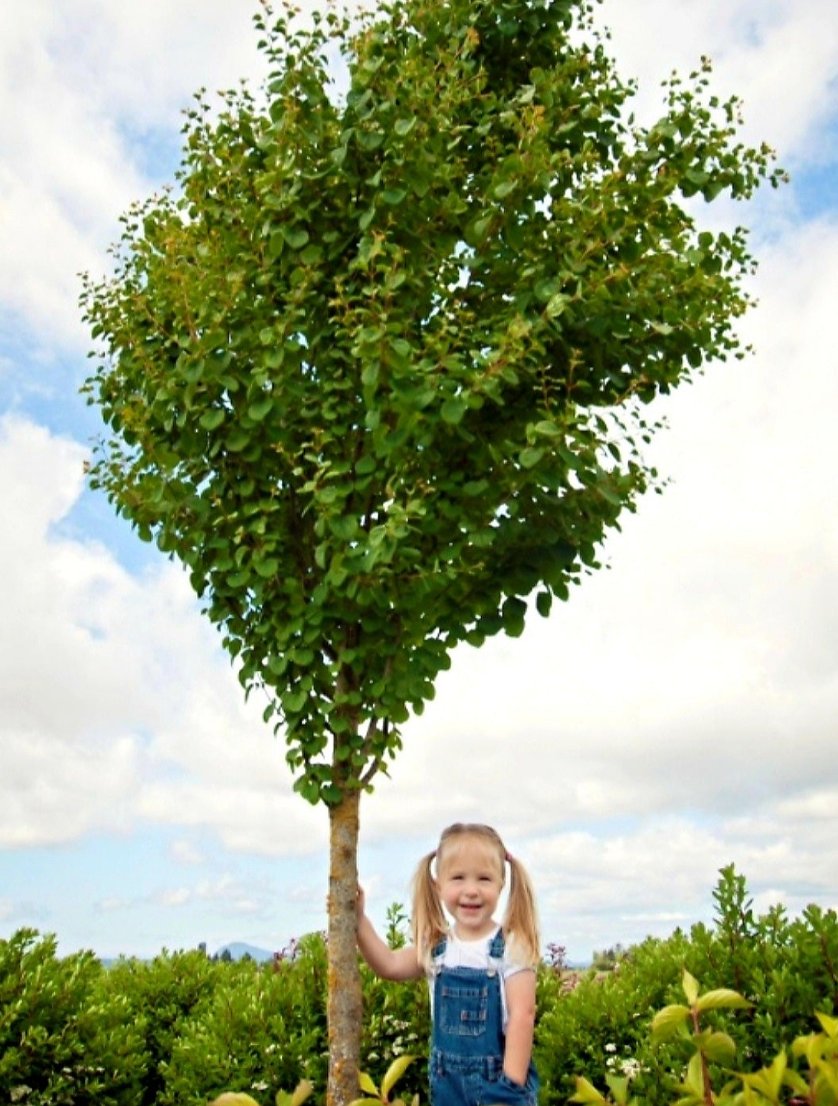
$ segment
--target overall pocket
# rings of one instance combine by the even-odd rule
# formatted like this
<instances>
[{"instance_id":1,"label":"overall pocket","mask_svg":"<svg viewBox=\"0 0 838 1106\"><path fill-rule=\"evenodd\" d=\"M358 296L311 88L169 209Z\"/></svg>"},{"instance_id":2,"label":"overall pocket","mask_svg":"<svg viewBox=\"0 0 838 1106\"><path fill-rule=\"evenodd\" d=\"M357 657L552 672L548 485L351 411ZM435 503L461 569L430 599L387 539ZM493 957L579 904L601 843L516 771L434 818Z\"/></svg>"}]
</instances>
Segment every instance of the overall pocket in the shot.
<instances>
[{"instance_id":1,"label":"overall pocket","mask_svg":"<svg viewBox=\"0 0 838 1106\"><path fill-rule=\"evenodd\" d=\"M440 1008L437 1015L441 1030L446 1034L471 1037L476 1037L485 1033L488 1013L488 987L485 981L473 982L458 980L444 980L440 988Z\"/></svg>"},{"instance_id":2,"label":"overall pocket","mask_svg":"<svg viewBox=\"0 0 838 1106\"><path fill-rule=\"evenodd\" d=\"M537 1090L532 1081L529 1077L525 1085L516 1084L502 1072L497 1079L491 1080L487 1079L483 1081L480 1099L480 1106L535 1106L537 1099Z\"/></svg>"}]
</instances>

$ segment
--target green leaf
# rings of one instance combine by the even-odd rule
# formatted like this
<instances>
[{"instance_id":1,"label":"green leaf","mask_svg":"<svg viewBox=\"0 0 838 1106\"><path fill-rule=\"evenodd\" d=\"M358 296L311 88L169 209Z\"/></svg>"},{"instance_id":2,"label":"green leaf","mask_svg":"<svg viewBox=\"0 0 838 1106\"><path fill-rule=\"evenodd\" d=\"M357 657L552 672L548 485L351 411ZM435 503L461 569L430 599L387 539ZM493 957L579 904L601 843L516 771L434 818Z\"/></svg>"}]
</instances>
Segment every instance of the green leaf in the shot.
<instances>
[{"instance_id":1,"label":"green leaf","mask_svg":"<svg viewBox=\"0 0 838 1106\"><path fill-rule=\"evenodd\" d=\"M469 245L478 246L482 244L487 236L494 217L491 212L480 217L470 224L466 231L466 241Z\"/></svg>"},{"instance_id":2,"label":"green leaf","mask_svg":"<svg viewBox=\"0 0 838 1106\"><path fill-rule=\"evenodd\" d=\"M551 610L553 597L551 591L539 591L536 596L536 607L539 614L543 617L548 617Z\"/></svg>"},{"instance_id":3,"label":"green leaf","mask_svg":"<svg viewBox=\"0 0 838 1106\"><path fill-rule=\"evenodd\" d=\"M267 395L266 397L251 404L248 410L248 414L251 419L258 422L264 420L273 408L273 398Z\"/></svg>"},{"instance_id":4,"label":"green leaf","mask_svg":"<svg viewBox=\"0 0 838 1106\"><path fill-rule=\"evenodd\" d=\"M303 708L307 701L308 696L306 690L287 691L282 697L282 706L285 711L294 714L299 713Z\"/></svg>"},{"instance_id":5,"label":"green leaf","mask_svg":"<svg viewBox=\"0 0 838 1106\"><path fill-rule=\"evenodd\" d=\"M453 425L460 423L464 416L467 409L467 404L463 398L458 396L447 400L442 406L440 412L442 419L446 422Z\"/></svg>"},{"instance_id":6,"label":"green leaf","mask_svg":"<svg viewBox=\"0 0 838 1106\"><path fill-rule=\"evenodd\" d=\"M262 559L256 560L254 564L256 573L261 577L266 579L276 576L279 570L279 562L274 556Z\"/></svg>"},{"instance_id":7,"label":"green leaf","mask_svg":"<svg viewBox=\"0 0 838 1106\"><path fill-rule=\"evenodd\" d=\"M519 455L519 461L522 467L526 469L532 468L538 464L544 456L546 451L541 447L526 447Z\"/></svg>"},{"instance_id":8,"label":"green leaf","mask_svg":"<svg viewBox=\"0 0 838 1106\"><path fill-rule=\"evenodd\" d=\"M554 439L560 437L563 432L562 428L554 422L546 420L542 420L533 425L533 430L536 434Z\"/></svg>"},{"instance_id":9,"label":"green leaf","mask_svg":"<svg viewBox=\"0 0 838 1106\"><path fill-rule=\"evenodd\" d=\"M704 1098L704 1081L702 1059L700 1052L694 1052L689 1061L684 1082L681 1087L689 1092L701 1102Z\"/></svg>"},{"instance_id":10,"label":"green leaf","mask_svg":"<svg viewBox=\"0 0 838 1106\"><path fill-rule=\"evenodd\" d=\"M550 297L544 309L544 313L548 318L553 319L561 315L565 310L570 301L570 297L558 291Z\"/></svg>"},{"instance_id":11,"label":"green leaf","mask_svg":"<svg viewBox=\"0 0 838 1106\"><path fill-rule=\"evenodd\" d=\"M378 361L369 361L364 366L361 373L361 381L365 388L374 388L378 382L380 371L380 365Z\"/></svg>"},{"instance_id":12,"label":"green leaf","mask_svg":"<svg viewBox=\"0 0 838 1106\"><path fill-rule=\"evenodd\" d=\"M281 231L282 235L286 243L294 250L300 250L309 242L310 236L307 230L301 227L293 226L282 226Z\"/></svg>"},{"instance_id":13,"label":"green leaf","mask_svg":"<svg viewBox=\"0 0 838 1106\"><path fill-rule=\"evenodd\" d=\"M468 481L463 484L461 489L463 496L470 498L477 497L482 495L489 490L490 486L489 481L484 479Z\"/></svg>"},{"instance_id":14,"label":"green leaf","mask_svg":"<svg viewBox=\"0 0 838 1106\"><path fill-rule=\"evenodd\" d=\"M323 247L314 243L310 243L300 252L300 259L305 265L314 266L318 265L322 262L324 255Z\"/></svg>"},{"instance_id":15,"label":"green leaf","mask_svg":"<svg viewBox=\"0 0 838 1106\"><path fill-rule=\"evenodd\" d=\"M249 431L241 428L233 428L226 438L225 443L227 449L232 452L242 452L251 441L251 435Z\"/></svg>"},{"instance_id":16,"label":"green leaf","mask_svg":"<svg viewBox=\"0 0 838 1106\"><path fill-rule=\"evenodd\" d=\"M510 195L516 188L518 182L514 179L507 179L496 184L492 190L493 195L498 199L503 199Z\"/></svg>"},{"instance_id":17,"label":"green leaf","mask_svg":"<svg viewBox=\"0 0 838 1106\"><path fill-rule=\"evenodd\" d=\"M224 421L227 412L222 408L213 408L206 412L199 420L200 427L210 431L218 428Z\"/></svg>"},{"instance_id":18,"label":"green leaf","mask_svg":"<svg viewBox=\"0 0 838 1106\"><path fill-rule=\"evenodd\" d=\"M397 119L394 126L395 133L400 137L405 137L411 133L417 122L416 117L411 117Z\"/></svg>"},{"instance_id":19,"label":"green leaf","mask_svg":"<svg viewBox=\"0 0 838 1106\"><path fill-rule=\"evenodd\" d=\"M783 1079L784 1084L791 1089L794 1095L804 1100L809 1090L809 1084L800 1074L793 1069L787 1069ZM838 1086L834 1089L838 1092Z\"/></svg>"},{"instance_id":20,"label":"green leaf","mask_svg":"<svg viewBox=\"0 0 838 1106\"><path fill-rule=\"evenodd\" d=\"M509 636L517 637L523 632L527 607L525 602L516 596L510 596L504 601L501 612L504 632Z\"/></svg>"},{"instance_id":21,"label":"green leaf","mask_svg":"<svg viewBox=\"0 0 838 1106\"><path fill-rule=\"evenodd\" d=\"M391 206L395 206L403 202L407 195L406 190L399 188L391 188L381 191L379 195L383 202Z\"/></svg>"},{"instance_id":22,"label":"green leaf","mask_svg":"<svg viewBox=\"0 0 838 1106\"><path fill-rule=\"evenodd\" d=\"M380 147L384 140L385 136L382 131L373 130L358 132L356 138L359 145L363 150L370 152Z\"/></svg>"}]
</instances>

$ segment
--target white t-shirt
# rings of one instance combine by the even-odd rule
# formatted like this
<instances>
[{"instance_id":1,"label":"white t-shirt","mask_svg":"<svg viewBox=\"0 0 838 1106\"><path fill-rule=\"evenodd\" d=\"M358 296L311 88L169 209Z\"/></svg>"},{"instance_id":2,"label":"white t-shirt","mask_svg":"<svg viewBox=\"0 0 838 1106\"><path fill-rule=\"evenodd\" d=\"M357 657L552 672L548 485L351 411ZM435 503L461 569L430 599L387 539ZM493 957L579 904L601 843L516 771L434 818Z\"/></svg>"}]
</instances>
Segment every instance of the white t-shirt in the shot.
<instances>
[{"instance_id":1,"label":"white t-shirt","mask_svg":"<svg viewBox=\"0 0 838 1106\"><path fill-rule=\"evenodd\" d=\"M465 967L487 970L492 964L489 952L491 944L500 928L498 925L488 936L475 940L463 940L455 935L453 929L448 931L444 953L436 962L446 967ZM505 942L504 954L500 961L495 961L495 966L498 967L504 980L517 973L532 966L515 956L514 940Z\"/></svg>"}]
</instances>

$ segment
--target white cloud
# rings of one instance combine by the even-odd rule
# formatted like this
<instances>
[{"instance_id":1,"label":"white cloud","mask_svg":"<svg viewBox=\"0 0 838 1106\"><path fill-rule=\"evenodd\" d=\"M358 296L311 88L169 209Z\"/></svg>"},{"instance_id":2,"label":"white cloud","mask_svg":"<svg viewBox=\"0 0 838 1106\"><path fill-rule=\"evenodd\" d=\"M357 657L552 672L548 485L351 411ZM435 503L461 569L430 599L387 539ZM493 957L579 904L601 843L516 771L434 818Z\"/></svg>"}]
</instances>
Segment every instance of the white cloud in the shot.
<instances>
[{"instance_id":1,"label":"white cloud","mask_svg":"<svg viewBox=\"0 0 838 1106\"><path fill-rule=\"evenodd\" d=\"M168 909L172 908L177 909L197 904L212 904L223 909L227 914L238 915L250 915L262 913L270 906L264 891L260 892L249 883L245 883L230 874L225 874L216 879L199 881L195 885L174 887L160 890L152 896L153 901L158 905Z\"/></svg>"},{"instance_id":2,"label":"white cloud","mask_svg":"<svg viewBox=\"0 0 838 1106\"><path fill-rule=\"evenodd\" d=\"M187 866L196 866L204 863L206 859L204 852L195 845L191 840L179 839L171 843L169 850L169 854L173 860L180 864Z\"/></svg>"}]
</instances>

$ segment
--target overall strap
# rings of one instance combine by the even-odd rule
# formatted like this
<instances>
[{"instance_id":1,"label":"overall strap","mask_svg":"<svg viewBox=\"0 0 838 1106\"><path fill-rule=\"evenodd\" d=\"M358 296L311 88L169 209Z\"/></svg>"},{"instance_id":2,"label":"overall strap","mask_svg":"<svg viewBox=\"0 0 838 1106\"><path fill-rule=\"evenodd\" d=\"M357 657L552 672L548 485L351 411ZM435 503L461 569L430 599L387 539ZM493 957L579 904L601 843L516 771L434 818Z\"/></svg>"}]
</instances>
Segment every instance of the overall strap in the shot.
<instances>
[{"instance_id":1,"label":"overall strap","mask_svg":"<svg viewBox=\"0 0 838 1106\"><path fill-rule=\"evenodd\" d=\"M502 969L505 950L505 940L502 929L499 929L489 944L488 954L492 970L496 971L499 978L499 985L502 1019L502 1025L505 1026L508 1014L505 989L505 983Z\"/></svg>"},{"instance_id":2,"label":"overall strap","mask_svg":"<svg viewBox=\"0 0 838 1106\"><path fill-rule=\"evenodd\" d=\"M488 954L491 960L502 960L505 952L505 939L503 935L502 929L499 929L493 938L490 944Z\"/></svg>"}]
</instances>

